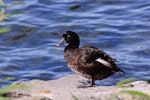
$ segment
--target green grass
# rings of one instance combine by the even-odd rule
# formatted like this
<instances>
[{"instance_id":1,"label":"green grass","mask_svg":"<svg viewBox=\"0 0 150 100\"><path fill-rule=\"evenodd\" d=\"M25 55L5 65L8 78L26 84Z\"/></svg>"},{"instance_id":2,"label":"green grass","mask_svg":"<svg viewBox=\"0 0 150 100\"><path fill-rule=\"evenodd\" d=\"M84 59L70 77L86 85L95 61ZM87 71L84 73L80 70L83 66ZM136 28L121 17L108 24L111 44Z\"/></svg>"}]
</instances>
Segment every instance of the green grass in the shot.
<instances>
[{"instance_id":1,"label":"green grass","mask_svg":"<svg viewBox=\"0 0 150 100\"><path fill-rule=\"evenodd\" d=\"M3 79L4 80L8 81L16 79L16 77L10 76Z\"/></svg>"},{"instance_id":2,"label":"green grass","mask_svg":"<svg viewBox=\"0 0 150 100\"><path fill-rule=\"evenodd\" d=\"M2 88L0 88L0 95L4 94L5 93L9 92L13 90L19 89L23 90L21 89L27 89L29 87L27 86L22 84L20 85L12 85Z\"/></svg>"},{"instance_id":3,"label":"green grass","mask_svg":"<svg viewBox=\"0 0 150 100\"><path fill-rule=\"evenodd\" d=\"M9 100L11 98L7 97L3 97L3 94L8 93L14 90L24 90L30 88L28 86L21 84L14 84L16 85L12 85L2 88L0 88L0 100Z\"/></svg>"},{"instance_id":4,"label":"green grass","mask_svg":"<svg viewBox=\"0 0 150 100\"><path fill-rule=\"evenodd\" d=\"M1 27L0 30L0 34L3 33L9 32L11 29L8 27Z\"/></svg>"},{"instance_id":5,"label":"green grass","mask_svg":"<svg viewBox=\"0 0 150 100\"><path fill-rule=\"evenodd\" d=\"M22 14L26 13L23 11L19 11L6 13L9 11L7 11L8 9L9 7L9 9L14 6L17 5L24 3L21 1L17 1L7 6L6 5L3 0L0 0L0 6L2 6L0 10L0 22L4 22L4 19L9 18L13 15ZM2 33L6 33L11 31L10 27L6 26L2 27L0 27L0 35Z\"/></svg>"},{"instance_id":6,"label":"green grass","mask_svg":"<svg viewBox=\"0 0 150 100\"><path fill-rule=\"evenodd\" d=\"M116 94L112 97L113 99L111 100L114 100L114 98L117 98L119 94L128 94L134 96L132 97L143 98L145 99L143 100L147 99L145 100L150 100L150 96L149 95L144 93L140 91L130 90L122 90L120 93ZM120 87L125 84L133 82L140 80L136 78L128 78L123 80L119 82L118 82L116 86L119 87Z\"/></svg>"},{"instance_id":7,"label":"green grass","mask_svg":"<svg viewBox=\"0 0 150 100\"><path fill-rule=\"evenodd\" d=\"M78 100L78 98L73 94L71 94L74 100Z\"/></svg>"},{"instance_id":8,"label":"green grass","mask_svg":"<svg viewBox=\"0 0 150 100\"><path fill-rule=\"evenodd\" d=\"M11 100L9 98L1 97L0 96L0 100Z\"/></svg>"},{"instance_id":9,"label":"green grass","mask_svg":"<svg viewBox=\"0 0 150 100\"><path fill-rule=\"evenodd\" d=\"M19 14L23 14L25 12L21 11L11 12L7 13L8 11L7 12L8 8L10 9L12 7L23 3L23 1L17 1L7 6L4 5L6 5L3 0L0 0L0 6L2 6L2 8L0 10L0 22L3 22L4 20L4 19L8 18L13 15Z\"/></svg>"},{"instance_id":10,"label":"green grass","mask_svg":"<svg viewBox=\"0 0 150 100\"><path fill-rule=\"evenodd\" d=\"M144 99L150 100L150 96L149 95L139 91L131 90L122 90L121 93L124 93L129 94L133 96L141 98L146 98Z\"/></svg>"},{"instance_id":11,"label":"green grass","mask_svg":"<svg viewBox=\"0 0 150 100\"><path fill-rule=\"evenodd\" d=\"M77 5L73 6L69 9L72 10L76 10L82 7L80 6L82 5Z\"/></svg>"},{"instance_id":12,"label":"green grass","mask_svg":"<svg viewBox=\"0 0 150 100\"><path fill-rule=\"evenodd\" d=\"M129 83L140 80L136 78L128 78L123 80L122 80L119 82L118 82L116 86L119 87L120 87L125 84Z\"/></svg>"},{"instance_id":13,"label":"green grass","mask_svg":"<svg viewBox=\"0 0 150 100\"><path fill-rule=\"evenodd\" d=\"M4 4L3 0L0 0L0 5L5 6L5 2Z\"/></svg>"}]
</instances>

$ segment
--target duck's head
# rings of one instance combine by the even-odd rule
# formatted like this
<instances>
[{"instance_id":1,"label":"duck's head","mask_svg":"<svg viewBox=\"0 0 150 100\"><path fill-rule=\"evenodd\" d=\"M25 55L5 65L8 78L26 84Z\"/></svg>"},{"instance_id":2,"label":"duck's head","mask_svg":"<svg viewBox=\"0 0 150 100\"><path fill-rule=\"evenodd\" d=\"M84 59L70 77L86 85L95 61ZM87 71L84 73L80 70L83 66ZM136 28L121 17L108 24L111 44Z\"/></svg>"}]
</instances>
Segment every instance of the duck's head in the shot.
<instances>
[{"instance_id":1,"label":"duck's head","mask_svg":"<svg viewBox=\"0 0 150 100\"><path fill-rule=\"evenodd\" d=\"M79 37L75 32L71 31L67 31L63 34L63 38L61 40L56 46L60 46L65 43L68 43L69 46L72 46L78 48L79 47L79 43L80 43Z\"/></svg>"}]
</instances>

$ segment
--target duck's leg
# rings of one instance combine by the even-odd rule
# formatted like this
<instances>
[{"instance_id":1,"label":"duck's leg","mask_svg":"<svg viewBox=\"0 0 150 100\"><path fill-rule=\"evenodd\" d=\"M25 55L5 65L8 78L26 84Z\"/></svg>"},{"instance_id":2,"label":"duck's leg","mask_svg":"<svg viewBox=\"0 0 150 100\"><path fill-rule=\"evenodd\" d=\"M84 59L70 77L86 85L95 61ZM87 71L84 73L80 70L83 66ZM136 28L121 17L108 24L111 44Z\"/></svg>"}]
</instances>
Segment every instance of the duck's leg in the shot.
<instances>
[{"instance_id":1,"label":"duck's leg","mask_svg":"<svg viewBox=\"0 0 150 100\"><path fill-rule=\"evenodd\" d=\"M95 85L95 80L92 78L90 82L90 87L94 87L92 86Z\"/></svg>"}]
</instances>

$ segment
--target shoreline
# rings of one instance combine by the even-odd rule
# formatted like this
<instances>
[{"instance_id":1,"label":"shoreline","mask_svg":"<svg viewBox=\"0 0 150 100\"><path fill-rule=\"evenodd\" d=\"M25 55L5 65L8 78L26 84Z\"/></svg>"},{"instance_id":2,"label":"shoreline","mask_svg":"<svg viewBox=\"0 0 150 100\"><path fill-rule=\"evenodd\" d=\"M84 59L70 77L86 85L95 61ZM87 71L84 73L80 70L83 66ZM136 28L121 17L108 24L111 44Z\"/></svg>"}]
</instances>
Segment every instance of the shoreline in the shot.
<instances>
[{"instance_id":1,"label":"shoreline","mask_svg":"<svg viewBox=\"0 0 150 100\"><path fill-rule=\"evenodd\" d=\"M122 90L131 90L140 91L146 94L150 95L150 85L148 82L144 81L137 81L129 83L124 86L119 88L115 86L102 86L86 87L84 88L78 87L84 84L86 84L86 82L78 82L86 79L76 74L72 74L58 79L46 81L40 80L32 80L28 82L16 82L11 85L25 85L29 87L25 89L11 91L9 95L10 95L11 100L149 100L147 99L132 99L136 97L125 93L121 93ZM111 99L113 98L119 98L117 99Z\"/></svg>"}]
</instances>

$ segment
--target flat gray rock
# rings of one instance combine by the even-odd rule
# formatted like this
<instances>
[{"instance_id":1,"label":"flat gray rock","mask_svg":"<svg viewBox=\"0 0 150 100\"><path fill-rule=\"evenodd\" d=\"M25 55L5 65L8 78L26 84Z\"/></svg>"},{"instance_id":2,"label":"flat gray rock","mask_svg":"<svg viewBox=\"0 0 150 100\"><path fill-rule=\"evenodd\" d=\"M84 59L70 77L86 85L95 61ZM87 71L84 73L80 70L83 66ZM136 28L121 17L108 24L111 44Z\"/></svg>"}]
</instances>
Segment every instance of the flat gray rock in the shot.
<instances>
[{"instance_id":1,"label":"flat gray rock","mask_svg":"<svg viewBox=\"0 0 150 100\"><path fill-rule=\"evenodd\" d=\"M139 81L133 82L121 88L118 88L114 86L104 86L86 87L82 87L86 85L87 85L86 81L86 79L78 75L74 74L73 74L54 80L45 81L41 80L32 80L28 82L16 82L11 85L14 85L23 84L28 86L28 88L23 90L16 90L12 91L11 98L11 100L148 100L146 99L134 99L135 97L130 95L121 93L120 91L125 90L135 90L140 91L149 95L150 95L150 84L144 81ZM82 83L78 81L80 81L85 81ZM16 96L13 96L14 95Z\"/></svg>"}]
</instances>

